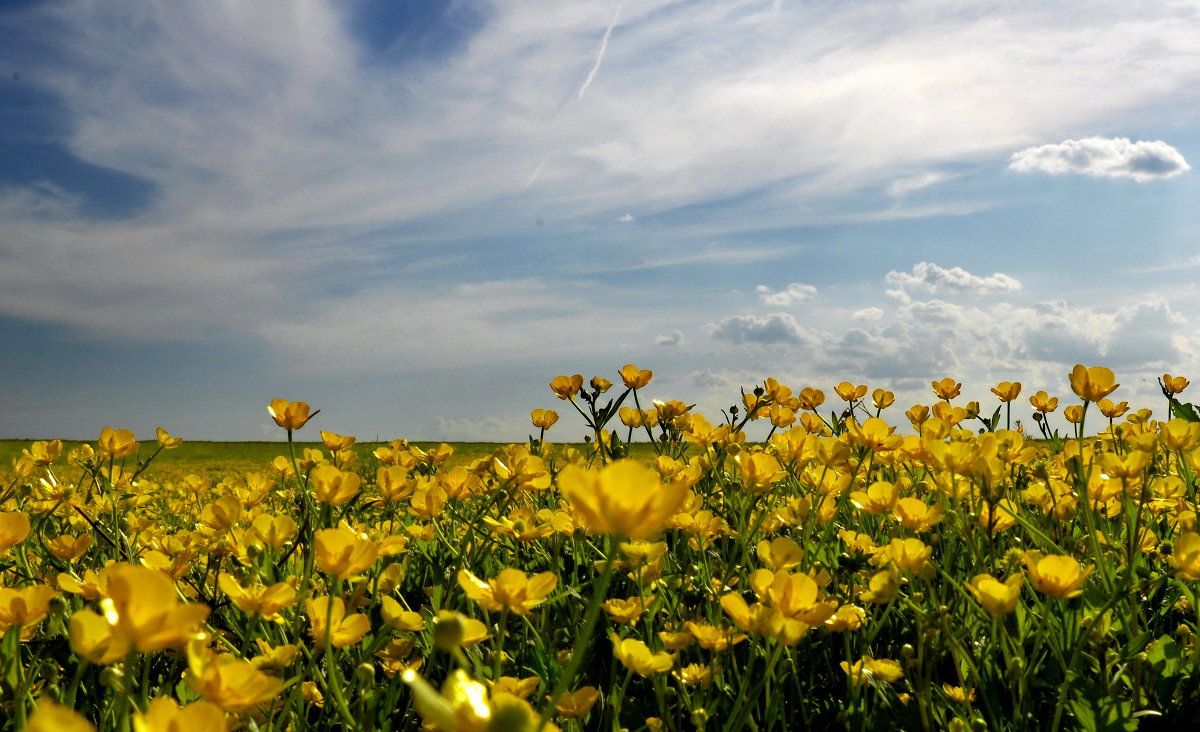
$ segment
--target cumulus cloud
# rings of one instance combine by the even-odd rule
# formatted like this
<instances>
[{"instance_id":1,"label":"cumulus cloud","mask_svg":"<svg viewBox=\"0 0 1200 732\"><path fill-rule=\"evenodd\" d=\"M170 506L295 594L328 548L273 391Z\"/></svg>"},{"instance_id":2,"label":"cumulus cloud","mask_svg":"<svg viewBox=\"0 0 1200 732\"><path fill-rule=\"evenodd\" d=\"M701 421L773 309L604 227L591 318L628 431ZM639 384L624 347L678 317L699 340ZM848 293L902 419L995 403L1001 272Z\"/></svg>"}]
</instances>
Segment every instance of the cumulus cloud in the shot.
<instances>
[{"instance_id":1,"label":"cumulus cloud","mask_svg":"<svg viewBox=\"0 0 1200 732\"><path fill-rule=\"evenodd\" d=\"M751 315L733 316L724 319L713 325L713 334L714 338L736 344L752 343L765 345L780 344L801 344L812 341L812 337L800 325L794 317L785 313L775 313L760 317Z\"/></svg>"},{"instance_id":2,"label":"cumulus cloud","mask_svg":"<svg viewBox=\"0 0 1200 732\"><path fill-rule=\"evenodd\" d=\"M682 345L685 339L682 331L678 330L673 330L669 333L656 336L655 341L656 345L663 346L675 346Z\"/></svg>"},{"instance_id":3,"label":"cumulus cloud","mask_svg":"<svg viewBox=\"0 0 1200 732\"><path fill-rule=\"evenodd\" d=\"M617 221L623 223L627 223L631 222L635 220L635 218L632 214L626 213L618 218Z\"/></svg>"},{"instance_id":4,"label":"cumulus cloud","mask_svg":"<svg viewBox=\"0 0 1200 732\"><path fill-rule=\"evenodd\" d=\"M884 316L884 312L882 309L875 307L868 307L856 311L852 314L852 318L856 320L875 321L880 319Z\"/></svg>"},{"instance_id":5,"label":"cumulus cloud","mask_svg":"<svg viewBox=\"0 0 1200 732\"><path fill-rule=\"evenodd\" d=\"M766 285L760 285L755 288L764 304L778 307L786 307L803 300L815 297L817 293L817 288L811 285L796 283L791 283L784 290L776 292Z\"/></svg>"},{"instance_id":6,"label":"cumulus cloud","mask_svg":"<svg viewBox=\"0 0 1200 732\"><path fill-rule=\"evenodd\" d=\"M920 291L932 294L953 294L990 295L1018 291L1023 287L1018 280L1002 273L995 273L986 277L974 275L960 267L945 268L930 262L921 262L913 266L912 273L908 273L892 270L885 275L885 282L896 285L898 289L886 291L888 295L905 303L911 298L911 293Z\"/></svg>"},{"instance_id":7,"label":"cumulus cloud","mask_svg":"<svg viewBox=\"0 0 1200 732\"><path fill-rule=\"evenodd\" d=\"M1027 148L1014 153L1010 159L1009 168L1019 172L1039 172L1055 175L1070 173L1109 178L1128 178L1140 183L1160 179L1172 178L1189 170L1190 166L1179 151L1164 141L1144 141L1132 142L1127 138L1090 137Z\"/></svg>"}]
</instances>

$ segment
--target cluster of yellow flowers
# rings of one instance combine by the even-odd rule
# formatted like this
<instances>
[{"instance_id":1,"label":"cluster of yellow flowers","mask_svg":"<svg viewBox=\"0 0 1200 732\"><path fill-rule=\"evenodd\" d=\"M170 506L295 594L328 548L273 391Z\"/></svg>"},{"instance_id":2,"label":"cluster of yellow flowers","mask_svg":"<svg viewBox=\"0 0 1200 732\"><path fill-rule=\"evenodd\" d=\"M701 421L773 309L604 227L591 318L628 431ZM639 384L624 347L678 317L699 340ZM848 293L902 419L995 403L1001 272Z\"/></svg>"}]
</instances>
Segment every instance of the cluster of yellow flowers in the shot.
<instances>
[{"instance_id":1,"label":"cluster of yellow flowers","mask_svg":"<svg viewBox=\"0 0 1200 732\"><path fill-rule=\"evenodd\" d=\"M977 402L956 405L963 385L950 377L930 382L935 401L903 412L911 432L902 435L882 414L896 402L888 390L845 382L832 389L844 405L823 417L824 391L764 380L715 424L683 400L642 400L654 373L628 364L617 372L623 391L602 377L558 376L549 389L584 419L586 440L556 447L544 439L560 418L549 408L530 413L537 436L471 461L456 460L453 446L424 450L404 440L355 452L356 438L322 430L323 449L300 448L293 439L317 414L307 403L273 399L267 411L287 435L286 452L259 471L214 481L192 475L154 479L150 461L182 441L160 428L152 455L126 430L104 428L96 443L65 452L59 440L29 444L0 490L0 705L0 730L128 729L146 732L303 728L485 730L590 729L610 725L658 730L853 725L961 729L1013 725L1055 729L1089 725L1097 716L1187 715L1197 710L1200 553L1196 500L1200 461L1200 414L1177 399L1188 380L1163 374L1168 420L1108 399L1118 386L1110 369L1077 365L1069 379L1079 403L1066 405L1067 436L1048 426L1060 400L1040 390L1030 397L1041 436L1001 427L1001 414L1023 391L1020 382L1002 382L991 390L1000 405L990 417ZM772 425L765 441L750 442L744 428L761 419Z\"/></svg>"}]
</instances>

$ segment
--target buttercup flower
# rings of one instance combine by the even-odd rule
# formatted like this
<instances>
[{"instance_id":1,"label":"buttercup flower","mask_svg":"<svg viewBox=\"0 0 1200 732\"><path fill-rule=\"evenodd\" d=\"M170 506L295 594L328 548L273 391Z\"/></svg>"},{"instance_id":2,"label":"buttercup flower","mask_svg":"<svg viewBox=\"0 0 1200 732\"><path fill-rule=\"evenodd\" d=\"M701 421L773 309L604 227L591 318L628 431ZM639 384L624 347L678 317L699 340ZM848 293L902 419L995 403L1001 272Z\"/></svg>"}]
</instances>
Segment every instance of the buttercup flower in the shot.
<instances>
[{"instance_id":1,"label":"buttercup flower","mask_svg":"<svg viewBox=\"0 0 1200 732\"><path fill-rule=\"evenodd\" d=\"M24 541L28 536L31 530L31 525L28 514L21 512L0 512L0 556L14 546Z\"/></svg>"},{"instance_id":2,"label":"buttercup flower","mask_svg":"<svg viewBox=\"0 0 1200 732\"><path fill-rule=\"evenodd\" d=\"M667 521L677 510L690 492L680 483L663 484L655 471L633 460L614 461L600 470L585 470L575 465L568 465L558 476L559 487L581 520L591 532L612 534L626 538L651 539L661 532Z\"/></svg>"},{"instance_id":3,"label":"buttercup flower","mask_svg":"<svg viewBox=\"0 0 1200 732\"><path fill-rule=\"evenodd\" d=\"M273 418L277 425L287 430L292 431L302 428L315 413L310 414L310 405L304 402L293 402L278 398L272 400L267 409L269 415Z\"/></svg>"},{"instance_id":4,"label":"buttercup flower","mask_svg":"<svg viewBox=\"0 0 1200 732\"><path fill-rule=\"evenodd\" d=\"M486 583L465 569L459 571L458 583L472 600L490 610L497 611L508 610L520 615L526 615L536 606L542 603L558 584L558 578L553 572L544 572L530 577L520 570L509 568L503 570L494 578Z\"/></svg>"},{"instance_id":5,"label":"buttercup flower","mask_svg":"<svg viewBox=\"0 0 1200 732\"><path fill-rule=\"evenodd\" d=\"M1167 560L1177 571L1177 577L1188 581L1200 579L1200 534L1190 531L1182 534L1175 539L1173 546L1173 553Z\"/></svg>"},{"instance_id":6,"label":"buttercup flower","mask_svg":"<svg viewBox=\"0 0 1200 732\"><path fill-rule=\"evenodd\" d=\"M583 381L583 377L579 373L569 377L562 375L554 378L550 383L550 387L559 398L565 400L573 399L574 395L579 392L582 387Z\"/></svg>"},{"instance_id":7,"label":"buttercup flower","mask_svg":"<svg viewBox=\"0 0 1200 732\"><path fill-rule=\"evenodd\" d=\"M647 676L668 671L674 666L674 656L665 652L652 653L643 641L631 638L623 639L613 634L611 638L614 656L627 668L642 676Z\"/></svg>"},{"instance_id":8,"label":"buttercup flower","mask_svg":"<svg viewBox=\"0 0 1200 732\"><path fill-rule=\"evenodd\" d=\"M315 533L315 561L317 569L335 576L339 579L345 579L364 571L374 563L378 557L378 547L376 543L367 538L358 535L353 531L343 525L336 528L320 530Z\"/></svg>"},{"instance_id":9,"label":"buttercup flower","mask_svg":"<svg viewBox=\"0 0 1200 732\"><path fill-rule=\"evenodd\" d=\"M1086 401L1097 402L1115 390L1119 385L1115 383L1115 377L1112 371L1105 367L1086 367L1081 364L1077 364L1070 375L1070 383L1075 394Z\"/></svg>"},{"instance_id":10,"label":"buttercup flower","mask_svg":"<svg viewBox=\"0 0 1200 732\"><path fill-rule=\"evenodd\" d=\"M533 426L543 430L547 430L558 421L559 416L554 410L540 409L536 409L531 411L531 419Z\"/></svg>"},{"instance_id":11,"label":"buttercup flower","mask_svg":"<svg viewBox=\"0 0 1200 732\"><path fill-rule=\"evenodd\" d=\"M1077 560L1069 556L1057 555L1047 556L1035 551L1025 553L1024 559L1032 585L1038 591L1059 599L1069 599L1082 594L1085 581L1093 570L1093 565L1083 570Z\"/></svg>"},{"instance_id":12,"label":"buttercup flower","mask_svg":"<svg viewBox=\"0 0 1200 732\"><path fill-rule=\"evenodd\" d=\"M1023 585L1023 577L1019 574L1014 574L1002 582L987 574L981 574L975 576L966 586L973 596L992 614L998 616L1014 610Z\"/></svg>"},{"instance_id":13,"label":"buttercup flower","mask_svg":"<svg viewBox=\"0 0 1200 732\"><path fill-rule=\"evenodd\" d=\"M309 634L317 648L321 649L325 648L327 627L331 645L336 649L359 642L370 629L370 621L366 615L357 613L346 616L345 611L345 603L341 597L323 596L306 600L306 607L311 626Z\"/></svg>"},{"instance_id":14,"label":"buttercup flower","mask_svg":"<svg viewBox=\"0 0 1200 732\"><path fill-rule=\"evenodd\" d=\"M1168 373L1162 375L1161 384L1163 391L1172 396L1181 392L1187 388L1190 383L1187 379L1181 376L1173 376Z\"/></svg>"},{"instance_id":15,"label":"buttercup flower","mask_svg":"<svg viewBox=\"0 0 1200 732\"><path fill-rule=\"evenodd\" d=\"M949 377L936 381L932 381L932 388L935 395L942 400L949 401L957 397L961 393L962 384Z\"/></svg>"},{"instance_id":16,"label":"buttercup flower","mask_svg":"<svg viewBox=\"0 0 1200 732\"><path fill-rule=\"evenodd\" d=\"M634 389L639 389L645 386L651 381L653 374L652 370L644 369L639 369L632 364L627 364L617 372L627 388Z\"/></svg>"},{"instance_id":17,"label":"buttercup flower","mask_svg":"<svg viewBox=\"0 0 1200 732\"><path fill-rule=\"evenodd\" d=\"M997 396L1001 402L1010 402L1016 399L1019 395L1022 389L1022 384L1018 382L1001 381L997 386L992 388L991 392Z\"/></svg>"},{"instance_id":18,"label":"buttercup flower","mask_svg":"<svg viewBox=\"0 0 1200 732\"><path fill-rule=\"evenodd\" d=\"M133 431L126 429L114 430L110 427L104 427L100 433L99 444L103 455L116 459L120 459L135 453L138 449L138 444L135 440Z\"/></svg>"},{"instance_id":19,"label":"buttercup flower","mask_svg":"<svg viewBox=\"0 0 1200 732\"><path fill-rule=\"evenodd\" d=\"M225 732L227 728L224 712L220 706L207 701L195 702L182 707L171 697L158 697L151 702L145 714L135 711L133 722L134 732Z\"/></svg>"}]
</instances>

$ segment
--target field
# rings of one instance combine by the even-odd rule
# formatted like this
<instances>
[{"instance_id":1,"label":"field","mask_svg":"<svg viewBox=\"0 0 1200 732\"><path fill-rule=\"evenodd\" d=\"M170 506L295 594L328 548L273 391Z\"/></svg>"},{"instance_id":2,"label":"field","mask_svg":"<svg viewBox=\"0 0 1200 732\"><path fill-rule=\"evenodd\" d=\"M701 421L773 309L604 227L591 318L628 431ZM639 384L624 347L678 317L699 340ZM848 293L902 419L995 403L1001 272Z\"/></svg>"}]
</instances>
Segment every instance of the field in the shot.
<instances>
[{"instance_id":1,"label":"field","mask_svg":"<svg viewBox=\"0 0 1200 732\"><path fill-rule=\"evenodd\" d=\"M743 408L712 422L683 403L645 400L652 373L627 365L618 384L561 375L549 384L563 411L533 410L528 444L357 443L351 436L312 432L307 403L272 401L281 439L267 443L193 442L106 428L94 443L0 441L0 609L1 729L351 729L355 730L714 729L1154 729L1200 714L1200 648L1196 645L1200 543L1195 525L1200 413L1179 399L1188 381L1165 374L1163 420L1115 401L1116 376L1105 367L1075 367L1071 396L1025 395L1039 415L1037 436L1004 428L1006 406L1022 396L1021 384L1001 382L989 407L957 403L961 383L932 380L931 402L900 413L888 391L843 382L827 405L823 390L790 388L771 379L742 395ZM585 444L551 444L570 418L591 435ZM773 426L767 441L749 444L743 428L759 419Z\"/></svg>"}]
</instances>

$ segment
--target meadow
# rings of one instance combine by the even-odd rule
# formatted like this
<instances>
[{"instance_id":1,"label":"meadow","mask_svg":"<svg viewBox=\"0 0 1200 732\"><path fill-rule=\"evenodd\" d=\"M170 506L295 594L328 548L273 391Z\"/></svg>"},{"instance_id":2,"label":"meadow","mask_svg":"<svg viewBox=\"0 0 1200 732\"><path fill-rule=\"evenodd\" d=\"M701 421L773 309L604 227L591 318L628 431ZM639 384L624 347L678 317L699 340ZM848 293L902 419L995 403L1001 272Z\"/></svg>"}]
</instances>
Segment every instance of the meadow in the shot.
<instances>
[{"instance_id":1,"label":"meadow","mask_svg":"<svg viewBox=\"0 0 1200 732\"><path fill-rule=\"evenodd\" d=\"M1070 374L1072 393L1054 396L1002 381L988 406L960 400L962 385L949 377L932 380L929 402L901 411L890 391L851 383L794 389L771 378L735 396L737 407L706 417L682 400L650 399L654 373L628 364L609 379L562 375L548 383L559 410L533 409L529 441L516 444L364 443L308 424L316 405L276 398L265 405L281 431L275 443L208 443L105 427L95 442L7 441L0 443L0 730L35 730L477 730L1155 729L1190 721L1200 712L1198 473L1200 469L1200 412L1182 400L1188 380L1164 373L1162 413L1118 403L1117 378L1108 368L1077 366ZM1035 408L1037 435L1009 428L1008 409L1020 398ZM761 443L745 437L751 421L770 426ZM583 433L585 443L555 444L551 437Z\"/></svg>"}]
</instances>

